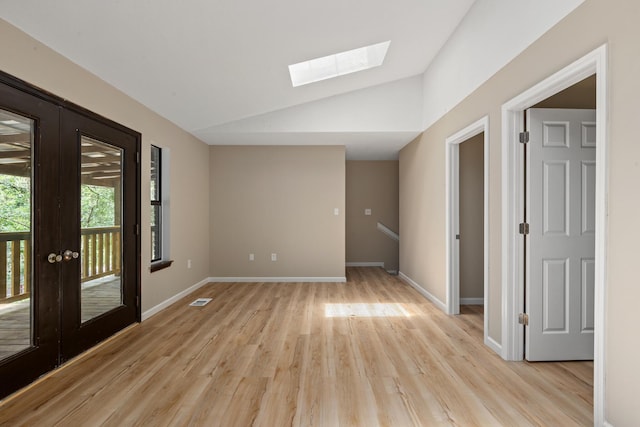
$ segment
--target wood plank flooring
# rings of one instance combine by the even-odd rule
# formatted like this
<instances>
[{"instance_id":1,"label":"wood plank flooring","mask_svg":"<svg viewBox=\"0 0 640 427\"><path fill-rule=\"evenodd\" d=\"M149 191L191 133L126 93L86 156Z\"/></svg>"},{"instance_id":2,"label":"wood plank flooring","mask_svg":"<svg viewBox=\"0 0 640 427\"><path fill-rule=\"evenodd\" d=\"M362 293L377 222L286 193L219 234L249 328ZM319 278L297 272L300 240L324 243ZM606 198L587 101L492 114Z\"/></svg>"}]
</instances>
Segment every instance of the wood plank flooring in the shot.
<instances>
[{"instance_id":1,"label":"wood plank flooring","mask_svg":"<svg viewBox=\"0 0 640 427\"><path fill-rule=\"evenodd\" d=\"M30 299L24 299L26 300L16 301L9 304L0 304L0 360L12 355L29 347L31 342L30 337Z\"/></svg>"},{"instance_id":2,"label":"wood plank flooring","mask_svg":"<svg viewBox=\"0 0 640 427\"><path fill-rule=\"evenodd\" d=\"M0 425L119 426L153 425L188 426L528 426L592 425L592 362L544 363L505 362L482 344L482 307L466 307L461 316L446 316L406 284L378 269L349 268L347 283L212 283L63 368L0 406ZM207 306L195 308L187 305L197 297L214 298Z\"/></svg>"},{"instance_id":3,"label":"wood plank flooring","mask_svg":"<svg viewBox=\"0 0 640 427\"><path fill-rule=\"evenodd\" d=\"M30 298L8 304L0 304L0 360L30 347L31 343L31 311ZM114 276L108 276L83 283L81 290L81 317L82 323L121 305L121 278Z\"/></svg>"}]
</instances>

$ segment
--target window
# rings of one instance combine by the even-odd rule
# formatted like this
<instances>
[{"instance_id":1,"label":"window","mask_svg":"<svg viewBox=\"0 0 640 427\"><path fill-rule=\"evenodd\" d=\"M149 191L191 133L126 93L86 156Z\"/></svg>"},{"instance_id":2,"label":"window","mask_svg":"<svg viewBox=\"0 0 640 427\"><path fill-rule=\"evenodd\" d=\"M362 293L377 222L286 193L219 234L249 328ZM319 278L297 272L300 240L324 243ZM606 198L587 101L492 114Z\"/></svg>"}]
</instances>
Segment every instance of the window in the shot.
<instances>
[{"instance_id":1,"label":"window","mask_svg":"<svg viewBox=\"0 0 640 427\"><path fill-rule=\"evenodd\" d=\"M169 260L168 231L168 211L167 207L168 193L168 182L166 178L168 170L168 150L151 145L150 180L151 228L151 272L170 266L172 262Z\"/></svg>"},{"instance_id":2,"label":"window","mask_svg":"<svg viewBox=\"0 0 640 427\"><path fill-rule=\"evenodd\" d=\"M151 262L162 260L162 235L161 231L162 223L162 200L161 193L162 189L161 184L161 148L152 145L151 148Z\"/></svg>"}]
</instances>

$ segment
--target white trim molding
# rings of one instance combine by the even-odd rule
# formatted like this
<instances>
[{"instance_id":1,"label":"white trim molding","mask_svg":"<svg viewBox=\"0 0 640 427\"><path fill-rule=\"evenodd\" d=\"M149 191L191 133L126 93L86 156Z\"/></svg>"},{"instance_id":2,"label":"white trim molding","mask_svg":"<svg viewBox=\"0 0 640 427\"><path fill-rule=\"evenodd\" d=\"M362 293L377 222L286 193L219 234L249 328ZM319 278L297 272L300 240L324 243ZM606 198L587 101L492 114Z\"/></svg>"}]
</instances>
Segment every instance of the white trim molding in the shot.
<instances>
[{"instance_id":1,"label":"white trim molding","mask_svg":"<svg viewBox=\"0 0 640 427\"><path fill-rule=\"evenodd\" d=\"M484 344L491 349L497 354L500 355L502 354L502 348L501 344L494 340L494 339L487 335L485 335Z\"/></svg>"},{"instance_id":2,"label":"white trim molding","mask_svg":"<svg viewBox=\"0 0 640 427\"><path fill-rule=\"evenodd\" d=\"M446 211L445 219L446 223L445 229L446 255L446 280L447 314L459 314L459 273L458 241L456 237L459 228L459 145L477 135L484 132L484 279L484 289L485 297L488 301L489 245L489 123L489 117L485 116L445 139L446 149L445 169L446 201L445 207Z\"/></svg>"},{"instance_id":3,"label":"white trim molding","mask_svg":"<svg viewBox=\"0 0 640 427\"><path fill-rule=\"evenodd\" d=\"M302 282L309 283L313 282L328 283L341 283L346 282L346 277L210 277L209 282L228 283L235 283L233 282L244 283L280 282L293 283Z\"/></svg>"},{"instance_id":4,"label":"white trim molding","mask_svg":"<svg viewBox=\"0 0 640 427\"><path fill-rule=\"evenodd\" d=\"M446 313L447 309L446 304L444 303L432 294L426 290L416 282L404 273L400 271L399 274L399 278L412 287L423 296L434 304L438 308L442 311Z\"/></svg>"},{"instance_id":5,"label":"white trim molding","mask_svg":"<svg viewBox=\"0 0 640 427\"><path fill-rule=\"evenodd\" d=\"M460 305L459 288L459 241L456 237L459 232L459 145L477 135L484 133L484 195L483 266L484 313L490 313L489 298L490 234L489 223L490 219L489 210L489 191L490 156L489 149L490 145L489 134L489 117L485 116L445 139L446 149L445 169L446 189L445 219L446 223L445 229L446 255L446 295L447 299L446 310L447 314L459 314ZM489 336L489 315L484 315L484 342L488 342Z\"/></svg>"},{"instance_id":6,"label":"white trim molding","mask_svg":"<svg viewBox=\"0 0 640 427\"><path fill-rule=\"evenodd\" d=\"M192 286L184 290L146 311L142 313L141 318L143 322L171 305L205 285L210 282L210 278L206 278Z\"/></svg>"},{"instance_id":7,"label":"white trim molding","mask_svg":"<svg viewBox=\"0 0 640 427\"><path fill-rule=\"evenodd\" d=\"M594 425L605 425L605 344L607 244L607 233L608 223L606 213L609 163L608 158L608 136L607 45L605 44L539 83L506 103L502 107L502 315L502 357L507 360L523 360L523 327L517 323L518 312L524 312L523 261L523 248L522 239L518 238L517 225L522 217L523 207L520 195L523 181L523 172L521 166L522 149L517 141L518 134L523 128L523 111L554 94L592 75L596 75L596 183L595 216L596 220L595 243L594 364Z\"/></svg>"}]
</instances>

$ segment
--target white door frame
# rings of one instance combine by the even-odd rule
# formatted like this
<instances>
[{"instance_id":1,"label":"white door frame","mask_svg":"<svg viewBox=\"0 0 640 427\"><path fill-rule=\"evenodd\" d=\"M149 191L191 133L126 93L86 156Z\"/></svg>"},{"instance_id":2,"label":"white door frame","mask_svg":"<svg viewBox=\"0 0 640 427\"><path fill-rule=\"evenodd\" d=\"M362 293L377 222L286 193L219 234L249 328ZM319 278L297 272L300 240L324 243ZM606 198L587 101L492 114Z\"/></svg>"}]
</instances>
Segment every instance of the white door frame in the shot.
<instances>
[{"instance_id":1,"label":"white door frame","mask_svg":"<svg viewBox=\"0 0 640 427\"><path fill-rule=\"evenodd\" d=\"M523 326L518 324L518 314L524 311L524 290L522 278L523 244L517 230L523 216L522 195L523 174L522 167L522 148L518 141L518 133L523 130L523 111L528 108L591 75L596 74L597 89L596 104L596 170L595 293L594 316L594 425L602 425L604 421L605 345L606 285L607 251L607 218L606 214L608 181L607 74L607 46L603 45L506 103L502 107L502 299L502 357L507 360L523 360Z\"/></svg>"},{"instance_id":2,"label":"white door frame","mask_svg":"<svg viewBox=\"0 0 640 427\"><path fill-rule=\"evenodd\" d=\"M459 240L455 238L459 231L459 145L480 133L484 133L484 254L483 282L484 290L484 343L499 354L501 353L500 344L488 337L489 300L489 210L489 117L485 116L449 137L445 139L446 150L446 248L446 302L447 314L459 314L460 304L459 279Z\"/></svg>"}]
</instances>

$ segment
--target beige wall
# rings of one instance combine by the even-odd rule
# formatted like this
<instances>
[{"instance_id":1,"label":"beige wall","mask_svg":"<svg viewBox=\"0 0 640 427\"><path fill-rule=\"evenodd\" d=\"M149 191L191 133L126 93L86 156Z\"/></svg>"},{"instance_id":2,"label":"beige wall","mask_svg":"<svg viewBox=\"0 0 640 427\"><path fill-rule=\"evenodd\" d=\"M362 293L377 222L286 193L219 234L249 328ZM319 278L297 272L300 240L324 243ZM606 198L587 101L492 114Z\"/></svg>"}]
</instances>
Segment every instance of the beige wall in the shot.
<instances>
[{"instance_id":1,"label":"beige wall","mask_svg":"<svg viewBox=\"0 0 640 427\"><path fill-rule=\"evenodd\" d=\"M399 243L377 230L377 223L381 222L392 230L398 233L398 171L399 165L398 161L346 161L346 263L383 262L386 270L398 270ZM371 209L371 216L365 216L365 209Z\"/></svg>"},{"instance_id":2,"label":"beige wall","mask_svg":"<svg viewBox=\"0 0 640 427\"><path fill-rule=\"evenodd\" d=\"M217 277L345 277L345 147L328 146L212 146L210 151L211 223L211 276ZM271 262L271 253L277 253L277 261ZM255 254L255 261L249 261L249 253ZM339 208L339 215L334 215L334 208Z\"/></svg>"},{"instance_id":3,"label":"beige wall","mask_svg":"<svg viewBox=\"0 0 640 427\"><path fill-rule=\"evenodd\" d=\"M445 301L445 139L486 114L490 120L490 179L489 223L490 231L489 336L499 343L501 339L501 105L550 75L603 44L608 42L609 172L608 198L609 203L606 282L607 302L605 321L606 344L605 385L606 419L615 426L638 425L637 397L640 393L640 344L634 332L636 305L640 298L636 265L640 256L640 231L630 226L640 215L640 198L635 190L640 179L640 147L637 130L638 101L640 97L640 57L638 53L640 2L627 0L586 0L584 3L400 152L400 232L403 237L400 246L400 270L441 300Z\"/></svg>"},{"instance_id":4,"label":"beige wall","mask_svg":"<svg viewBox=\"0 0 640 427\"><path fill-rule=\"evenodd\" d=\"M460 249L459 253L460 263L459 273L460 279L460 298L484 298L484 292L484 150L484 132L459 144L459 219Z\"/></svg>"},{"instance_id":5,"label":"beige wall","mask_svg":"<svg viewBox=\"0 0 640 427\"><path fill-rule=\"evenodd\" d=\"M444 301L445 280L444 203L444 139L486 114L490 115L490 291L489 334L496 342L501 340L500 311L501 296L500 197L500 105L571 62L604 43L609 44L609 145L608 232L606 342L606 418L615 426L637 425L637 397L640 393L639 342L633 335L636 305L640 298L636 267L640 254L640 231L630 226L640 215L640 197L635 197L635 188L640 180L640 148L636 127L640 86L640 57L638 53L640 2L632 0L587 0L582 5L403 150L400 156L400 269L434 295ZM143 136L143 194L149 194L148 169L148 149L151 142L172 149L171 191L172 195L172 254L176 261L171 268L152 274L143 268L143 310L148 309L209 275L209 149L199 141L107 84L6 23L0 20L0 69L141 132ZM318 275L338 275L338 260L344 265L344 240L334 248L320 237L321 246L326 247L323 257L332 259L316 269ZM142 242L149 242L149 208L143 203ZM344 207L344 197L335 196L326 198L323 208ZM148 245L143 243L142 259L145 267L150 253ZM212 263L212 271L224 270L221 260ZM193 259L193 269L186 269L186 259ZM331 228L323 217L320 228ZM289 275L298 269L274 272ZM332 236L339 236L341 231L332 229ZM215 220L212 235L216 240ZM245 251L253 243L245 242ZM215 240L211 247L218 249Z\"/></svg>"},{"instance_id":6,"label":"beige wall","mask_svg":"<svg viewBox=\"0 0 640 427\"><path fill-rule=\"evenodd\" d=\"M142 283L142 311L146 311L209 276L209 231L208 146L101 80L25 34L4 21L0 19L0 70L10 74L137 131L142 134ZM171 254L175 262L170 268L151 274L148 269L150 257L150 210L147 201L150 193L149 172L149 151L151 143L171 150L171 233ZM192 259L192 268L187 270L187 259Z\"/></svg>"}]
</instances>

